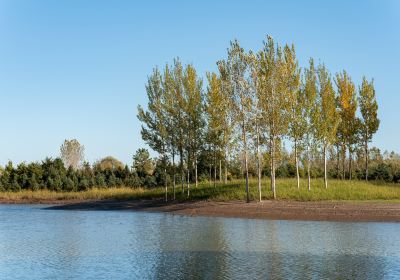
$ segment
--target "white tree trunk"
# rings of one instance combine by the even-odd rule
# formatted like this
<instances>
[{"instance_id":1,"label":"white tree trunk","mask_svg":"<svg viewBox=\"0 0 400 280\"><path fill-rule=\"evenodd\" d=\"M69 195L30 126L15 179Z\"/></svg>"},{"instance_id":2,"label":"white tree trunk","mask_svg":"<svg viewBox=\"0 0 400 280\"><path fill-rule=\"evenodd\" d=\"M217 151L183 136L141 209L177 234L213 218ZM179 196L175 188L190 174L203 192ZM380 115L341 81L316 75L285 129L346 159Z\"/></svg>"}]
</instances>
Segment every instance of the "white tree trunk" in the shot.
<instances>
[{"instance_id":1,"label":"white tree trunk","mask_svg":"<svg viewBox=\"0 0 400 280\"><path fill-rule=\"evenodd\" d=\"M227 153L227 148L225 148L225 152L224 165L224 184L227 184L227 155L228 151Z\"/></svg>"},{"instance_id":2,"label":"white tree trunk","mask_svg":"<svg viewBox=\"0 0 400 280\"><path fill-rule=\"evenodd\" d=\"M173 164L173 198L175 201L176 197L175 191L176 185L176 180L175 165L175 155L174 152L172 156Z\"/></svg>"},{"instance_id":3,"label":"white tree trunk","mask_svg":"<svg viewBox=\"0 0 400 280\"><path fill-rule=\"evenodd\" d=\"M324 156L324 177L325 187L327 190L328 186L327 170L327 163L326 148L326 143L324 146L324 152L323 150Z\"/></svg>"},{"instance_id":4,"label":"white tree trunk","mask_svg":"<svg viewBox=\"0 0 400 280\"><path fill-rule=\"evenodd\" d=\"M365 170L366 168L365 180L368 181L368 170L369 160L369 156L368 143L366 140L365 147Z\"/></svg>"},{"instance_id":5,"label":"white tree trunk","mask_svg":"<svg viewBox=\"0 0 400 280\"><path fill-rule=\"evenodd\" d=\"M197 189L198 185L198 170L197 159L197 155L195 158L195 186Z\"/></svg>"},{"instance_id":6,"label":"white tree trunk","mask_svg":"<svg viewBox=\"0 0 400 280\"><path fill-rule=\"evenodd\" d=\"M257 136L257 152L258 170L258 186L259 198L259 202L263 201L262 200L262 194L261 189L262 191L261 180L261 160L260 143L258 128L258 124L257 126L257 132L256 130Z\"/></svg>"},{"instance_id":7,"label":"white tree trunk","mask_svg":"<svg viewBox=\"0 0 400 280\"><path fill-rule=\"evenodd\" d=\"M189 198L190 194L190 172L188 167L187 169L187 195Z\"/></svg>"},{"instance_id":8,"label":"white tree trunk","mask_svg":"<svg viewBox=\"0 0 400 280\"><path fill-rule=\"evenodd\" d=\"M309 146L307 149L307 166L308 182L308 189L310 192L311 188L311 184L310 171L310 155Z\"/></svg>"},{"instance_id":9,"label":"white tree trunk","mask_svg":"<svg viewBox=\"0 0 400 280\"><path fill-rule=\"evenodd\" d=\"M222 183L222 162L223 161L219 160L219 182Z\"/></svg>"},{"instance_id":10,"label":"white tree trunk","mask_svg":"<svg viewBox=\"0 0 400 280\"><path fill-rule=\"evenodd\" d=\"M273 159L272 144L273 146L272 136L270 139L270 189L273 193L273 167L272 169L273 162L272 157Z\"/></svg>"},{"instance_id":11,"label":"white tree trunk","mask_svg":"<svg viewBox=\"0 0 400 280\"><path fill-rule=\"evenodd\" d=\"M275 137L272 138L271 153L271 186L273 194L273 198L276 199L276 186L275 169Z\"/></svg>"},{"instance_id":12,"label":"white tree trunk","mask_svg":"<svg viewBox=\"0 0 400 280\"><path fill-rule=\"evenodd\" d=\"M259 153L258 158L259 156L258 163L258 184L259 198L260 203L262 200L262 178L261 161L261 157L260 152L257 153ZM259 150L259 148L257 149Z\"/></svg>"},{"instance_id":13,"label":"white tree trunk","mask_svg":"<svg viewBox=\"0 0 400 280\"><path fill-rule=\"evenodd\" d=\"M214 188L216 188L217 174L216 158L216 153L214 150Z\"/></svg>"},{"instance_id":14,"label":"white tree trunk","mask_svg":"<svg viewBox=\"0 0 400 280\"><path fill-rule=\"evenodd\" d=\"M165 202L168 202L168 192L167 177L167 171L165 167L164 171L165 177Z\"/></svg>"},{"instance_id":15,"label":"white tree trunk","mask_svg":"<svg viewBox=\"0 0 400 280\"><path fill-rule=\"evenodd\" d=\"M246 193L246 202L248 203L250 202L249 191L249 184L248 167L248 158L247 145L246 130L245 125L243 120L243 127L242 125L243 133L243 138L245 162L245 167Z\"/></svg>"},{"instance_id":16,"label":"white tree trunk","mask_svg":"<svg viewBox=\"0 0 400 280\"><path fill-rule=\"evenodd\" d=\"M353 153L352 149L349 149L349 180L352 180L352 153Z\"/></svg>"},{"instance_id":17,"label":"white tree trunk","mask_svg":"<svg viewBox=\"0 0 400 280\"><path fill-rule=\"evenodd\" d=\"M209 177L210 175L209 179L210 187L212 184L212 166L210 163L209 172Z\"/></svg>"},{"instance_id":18,"label":"white tree trunk","mask_svg":"<svg viewBox=\"0 0 400 280\"><path fill-rule=\"evenodd\" d=\"M299 167L299 161L298 154L297 139L295 139L295 152L294 150L295 156L296 171L297 185L298 190L300 188L300 184Z\"/></svg>"},{"instance_id":19,"label":"white tree trunk","mask_svg":"<svg viewBox=\"0 0 400 280\"><path fill-rule=\"evenodd\" d=\"M184 187L185 177L183 163L183 151L180 151L180 161L181 177L181 181L182 193L182 197L184 194Z\"/></svg>"},{"instance_id":20,"label":"white tree trunk","mask_svg":"<svg viewBox=\"0 0 400 280\"><path fill-rule=\"evenodd\" d=\"M343 145L342 152L342 169L343 167L342 173L343 171L342 175L342 179L345 180L346 178L346 173L345 175L346 167L346 163L345 165L346 157L346 151L347 153L346 147L347 146Z\"/></svg>"}]
</instances>

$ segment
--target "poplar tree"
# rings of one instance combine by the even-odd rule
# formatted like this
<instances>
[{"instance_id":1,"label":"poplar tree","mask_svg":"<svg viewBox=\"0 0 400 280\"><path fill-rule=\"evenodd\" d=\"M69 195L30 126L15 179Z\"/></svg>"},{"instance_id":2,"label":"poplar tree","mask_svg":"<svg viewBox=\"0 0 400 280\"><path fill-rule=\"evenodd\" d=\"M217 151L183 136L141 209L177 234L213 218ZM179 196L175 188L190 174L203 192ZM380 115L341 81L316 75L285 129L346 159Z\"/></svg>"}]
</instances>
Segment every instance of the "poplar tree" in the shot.
<instances>
[{"instance_id":1,"label":"poplar tree","mask_svg":"<svg viewBox=\"0 0 400 280\"><path fill-rule=\"evenodd\" d=\"M197 169L197 162L198 154L202 146L203 130L204 126L203 111L203 104L202 79L199 78L195 69L192 65L187 65L184 73L183 80L184 98L185 104L184 108L186 121L185 121L187 128L186 132L187 142L186 140L187 145L186 149L187 151L188 184L190 181L189 175L190 173L190 165L194 166L195 180L195 185L198 186ZM189 195L189 184L188 185L188 197Z\"/></svg>"},{"instance_id":2,"label":"poplar tree","mask_svg":"<svg viewBox=\"0 0 400 280\"><path fill-rule=\"evenodd\" d=\"M78 140L74 139L70 140L65 140L63 144L61 145L60 150L60 156L64 164L65 168L69 168L70 167L74 169L78 169L80 165L84 158L84 146L80 144Z\"/></svg>"},{"instance_id":3,"label":"poplar tree","mask_svg":"<svg viewBox=\"0 0 400 280\"><path fill-rule=\"evenodd\" d=\"M286 91L289 98L289 118L290 118L288 134L294 145L294 153L296 170L297 188L300 187L299 164L299 143L303 138L306 128L304 104L305 100L304 93L301 89L301 72L296 57L294 45L291 48L286 45L284 49L285 59L285 77L282 78L286 81Z\"/></svg>"},{"instance_id":4,"label":"poplar tree","mask_svg":"<svg viewBox=\"0 0 400 280\"><path fill-rule=\"evenodd\" d=\"M172 109L173 117L175 120L175 125L176 142L177 150L179 154L180 162L181 184L182 192L182 196L184 193L184 184L185 180L184 167L184 154L186 146L186 142L187 120L184 109L186 105L186 102L184 97L183 78L183 68L181 63L179 59L175 59L172 71L171 88L171 97L173 101L173 107Z\"/></svg>"},{"instance_id":5,"label":"poplar tree","mask_svg":"<svg viewBox=\"0 0 400 280\"><path fill-rule=\"evenodd\" d=\"M207 77L208 83L205 109L207 118L207 140L208 144L212 147L213 151L212 150L214 170L216 170L216 159L217 149L219 152L222 148L223 142L223 115L221 116L224 107L223 104L225 102L221 93L221 81L218 76L214 73L207 73ZM214 175L214 185L216 184ZM216 172L213 173L216 174Z\"/></svg>"},{"instance_id":6,"label":"poplar tree","mask_svg":"<svg viewBox=\"0 0 400 280\"><path fill-rule=\"evenodd\" d=\"M141 130L142 139L155 151L162 155L162 159L164 163L165 189L165 201L168 202L168 196L167 175L166 170L168 145L167 141L168 137L168 132L166 124L166 111L164 106L165 90L163 87L163 80L160 72L157 68L153 70L153 74L149 78L146 87L148 102L147 110L144 110L139 104L138 109L138 118L143 124Z\"/></svg>"},{"instance_id":7,"label":"poplar tree","mask_svg":"<svg viewBox=\"0 0 400 280\"><path fill-rule=\"evenodd\" d=\"M359 144L361 141L361 119L356 116L350 121L349 126L349 136L348 140L349 158L349 180L353 180L353 156L357 149ZM356 100L356 104L358 107L357 98Z\"/></svg>"},{"instance_id":8,"label":"poplar tree","mask_svg":"<svg viewBox=\"0 0 400 280\"><path fill-rule=\"evenodd\" d=\"M371 141L373 136L377 131L381 122L378 118L378 105L376 100L375 91L373 81L372 79L370 83L364 76L363 79L362 84L359 90L359 101L361 114L362 118L361 123L361 128L362 140L364 149L365 157L365 180L368 180L368 171L369 153L369 149L368 145Z\"/></svg>"},{"instance_id":9,"label":"poplar tree","mask_svg":"<svg viewBox=\"0 0 400 280\"><path fill-rule=\"evenodd\" d=\"M220 89L220 93L222 102L220 108L220 116L222 136L221 141L222 146L224 155L224 184L228 183L227 182L227 178L228 154L232 147L233 143L232 138L234 131L234 115L231 110L232 106L230 97L232 92L232 84L229 77L230 77L227 66L225 60L217 63L219 71Z\"/></svg>"},{"instance_id":10,"label":"poplar tree","mask_svg":"<svg viewBox=\"0 0 400 280\"><path fill-rule=\"evenodd\" d=\"M170 152L172 160L172 168L173 176L172 174L173 192L173 199L176 200L176 173L175 156L177 155L178 147L178 137L177 128L179 119L177 119L178 112L181 108L177 107L177 102L175 98L175 83L173 73L167 63L165 67L163 80L164 96L163 103L164 101L165 114L166 114L165 118L167 133L167 138L168 144L170 148Z\"/></svg>"},{"instance_id":11,"label":"poplar tree","mask_svg":"<svg viewBox=\"0 0 400 280\"><path fill-rule=\"evenodd\" d=\"M284 71L284 59L280 45L275 48L275 46L272 37L268 36L263 48L257 55L257 88L256 93L258 101L258 105L262 113L262 118L266 128L266 131L269 137L269 144L271 171L271 191L272 189L274 200L276 197L276 183L275 176L277 143L287 133L289 117L288 116L289 99L286 93L285 83L282 78Z\"/></svg>"},{"instance_id":12,"label":"poplar tree","mask_svg":"<svg viewBox=\"0 0 400 280\"><path fill-rule=\"evenodd\" d=\"M318 92L317 85L317 77L316 70L314 64L314 60L310 57L309 64L309 68L305 69L304 94L305 101L304 105L305 113L305 118L307 126L304 140L306 148L307 169L308 185L308 190L311 190L311 179L310 175L311 157L311 150L315 148L316 144L316 125L319 120L319 109L316 105L316 101Z\"/></svg>"},{"instance_id":13,"label":"poplar tree","mask_svg":"<svg viewBox=\"0 0 400 280\"><path fill-rule=\"evenodd\" d=\"M336 83L338 91L338 103L341 120L339 127L339 132L341 140L342 152L342 157L343 177L345 180L345 170L346 150L349 149L349 165L351 168L351 159L352 147L354 140L354 136L356 132L357 125L356 118L357 104L355 86L347 72L343 71L344 72L336 74Z\"/></svg>"},{"instance_id":14,"label":"poplar tree","mask_svg":"<svg viewBox=\"0 0 400 280\"><path fill-rule=\"evenodd\" d=\"M316 123L317 133L317 137L322 145L324 161L324 178L325 188L328 188L327 167L327 151L331 145L335 143L336 139L336 135L338 126L340 122L340 117L336 107L336 94L333 88L331 77L329 73L324 64L318 66L318 82L319 88L318 105L320 114L319 119Z\"/></svg>"},{"instance_id":15,"label":"poplar tree","mask_svg":"<svg viewBox=\"0 0 400 280\"><path fill-rule=\"evenodd\" d=\"M262 134L261 128L262 120L262 112L260 104L260 99L259 101L257 93L258 83L257 77L258 65L257 56L252 53L249 54L249 58L251 70L251 76L252 82L251 84L253 93L253 100L254 104L251 116L252 121L251 122L251 133L254 139L253 141L255 146L255 156L257 160L257 172L258 186L259 202L263 201L262 200L262 154L261 156Z\"/></svg>"},{"instance_id":16,"label":"poplar tree","mask_svg":"<svg viewBox=\"0 0 400 280\"><path fill-rule=\"evenodd\" d=\"M249 75L250 71L249 66L249 56L239 44L237 40L232 42L228 51L228 58L226 64L228 74L229 72L232 90L230 92L230 103L232 106L232 112L234 116L237 127L238 125L241 141L243 146L242 150L244 159L244 168L246 183L246 201L250 203L249 188L249 179L248 156L248 149L249 117L252 111L253 101L252 92L250 88L250 79Z\"/></svg>"}]
</instances>

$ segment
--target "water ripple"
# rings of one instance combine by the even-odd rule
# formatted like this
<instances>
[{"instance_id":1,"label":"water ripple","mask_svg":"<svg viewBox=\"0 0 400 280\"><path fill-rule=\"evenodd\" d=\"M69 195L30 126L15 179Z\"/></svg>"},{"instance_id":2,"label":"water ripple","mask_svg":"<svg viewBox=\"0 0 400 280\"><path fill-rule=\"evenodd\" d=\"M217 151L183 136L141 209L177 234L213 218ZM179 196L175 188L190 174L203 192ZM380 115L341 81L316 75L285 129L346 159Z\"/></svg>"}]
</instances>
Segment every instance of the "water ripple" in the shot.
<instances>
[{"instance_id":1,"label":"water ripple","mask_svg":"<svg viewBox=\"0 0 400 280\"><path fill-rule=\"evenodd\" d=\"M220 279L400 279L400 225L387 223L353 223L297 222L194 217L175 216L164 214L104 211L98 212L42 210L39 206L0 205L0 279Z\"/></svg>"}]
</instances>

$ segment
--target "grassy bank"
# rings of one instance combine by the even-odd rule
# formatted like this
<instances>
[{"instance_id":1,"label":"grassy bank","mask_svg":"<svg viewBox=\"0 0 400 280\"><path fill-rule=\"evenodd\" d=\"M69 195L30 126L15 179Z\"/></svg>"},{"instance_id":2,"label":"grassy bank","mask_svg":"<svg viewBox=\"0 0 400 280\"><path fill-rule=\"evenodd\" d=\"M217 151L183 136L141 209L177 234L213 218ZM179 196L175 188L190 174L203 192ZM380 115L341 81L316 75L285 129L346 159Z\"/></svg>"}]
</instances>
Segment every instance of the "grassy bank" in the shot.
<instances>
[{"instance_id":1,"label":"grassy bank","mask_svg":"<svg viewBox=\"0 0 400 280\"><path fill-rule=\"evenodd\" d=\"M307 181L302 181L300 189L296 189L296 183L295 179L281 179L277 181L277 193L278 199L302 201L383 201L400 202L400 186L396 185L380 184L372 182L330 180L328 189L324 188L323 180L313 180L311 192L307 190ZM140 188L135 189L123 188L96 189L80 192L54 192L45 190L35 191L30 191L26 190L19 192L0 192L0 201L21 202L25 201L36 202L74 200L90 200L113 199L121 200L134 199L160 199L164 198L164 188L156 188L151 190ZM176 200L206 200L221 201L244 200L246 196L244 186L244 181L237 181L230 182L226 185L218 183L216 187L207 183L199 184L198 189L191 185L190 192L190 198L187 197L187 192L186 185L184 195L180 186L176 187ZM267 200L272 198L272 193L270 190L269 181L267 178L263 180L263 199ZM258 199L257 180L250 180L250 195L252 200ZM169 198L172 199L172 189L170 186L169 191Z\"/></svg>"},{"instance_id":2,"label":"grassy bank","mask_svg":"<svg viewBox=\"0 0 400 280\"><path fill-rule=\"evenodd\" d=\"M127 199L145 199L159 196L158 192L161 191L160 189L148 190L141 188L134 189L130 188L123 187L119 188L112 188L104 189L94 188L86 191L78 192L58 192L46 190L33 191L29 190L23 190L19 192L0 192L0 201L54 201L77 200L91 200L114 199L118 199L122 200Z\"/></svg>"}]
</instances>

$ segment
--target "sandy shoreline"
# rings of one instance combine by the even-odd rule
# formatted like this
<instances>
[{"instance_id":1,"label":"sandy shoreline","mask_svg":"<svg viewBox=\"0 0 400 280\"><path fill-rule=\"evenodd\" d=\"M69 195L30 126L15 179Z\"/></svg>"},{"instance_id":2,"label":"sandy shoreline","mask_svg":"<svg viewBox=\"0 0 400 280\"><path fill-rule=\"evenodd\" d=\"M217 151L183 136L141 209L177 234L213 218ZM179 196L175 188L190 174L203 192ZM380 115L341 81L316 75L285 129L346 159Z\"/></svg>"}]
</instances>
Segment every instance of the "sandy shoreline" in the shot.
<instances>
[{"instance_id":1,"label":"sandy shoreline","mask_svg":"<svg viewBox=\"0 0 400 280\"><path fill-rule=\"evenodd\" d=\"M246 203L241 201L223 202L198 201L194 202L166 203L162 201L152 200L139 201L135 200L126 201L114 200L86 201L67 201L57 200L55 201L0 201L0 203L29 203L58 204L49 208L51 209L64 210L83 210L94 211L98 210L103 211L111 210L118 211L139 211L160 212L180 215L199 216L241 218L258 219L287 220L333 221L350 222L400 222L400 204L390 203L362 202L309 202L287 201L265 201L261 203Z\"/></svg>"}]
</instances>

